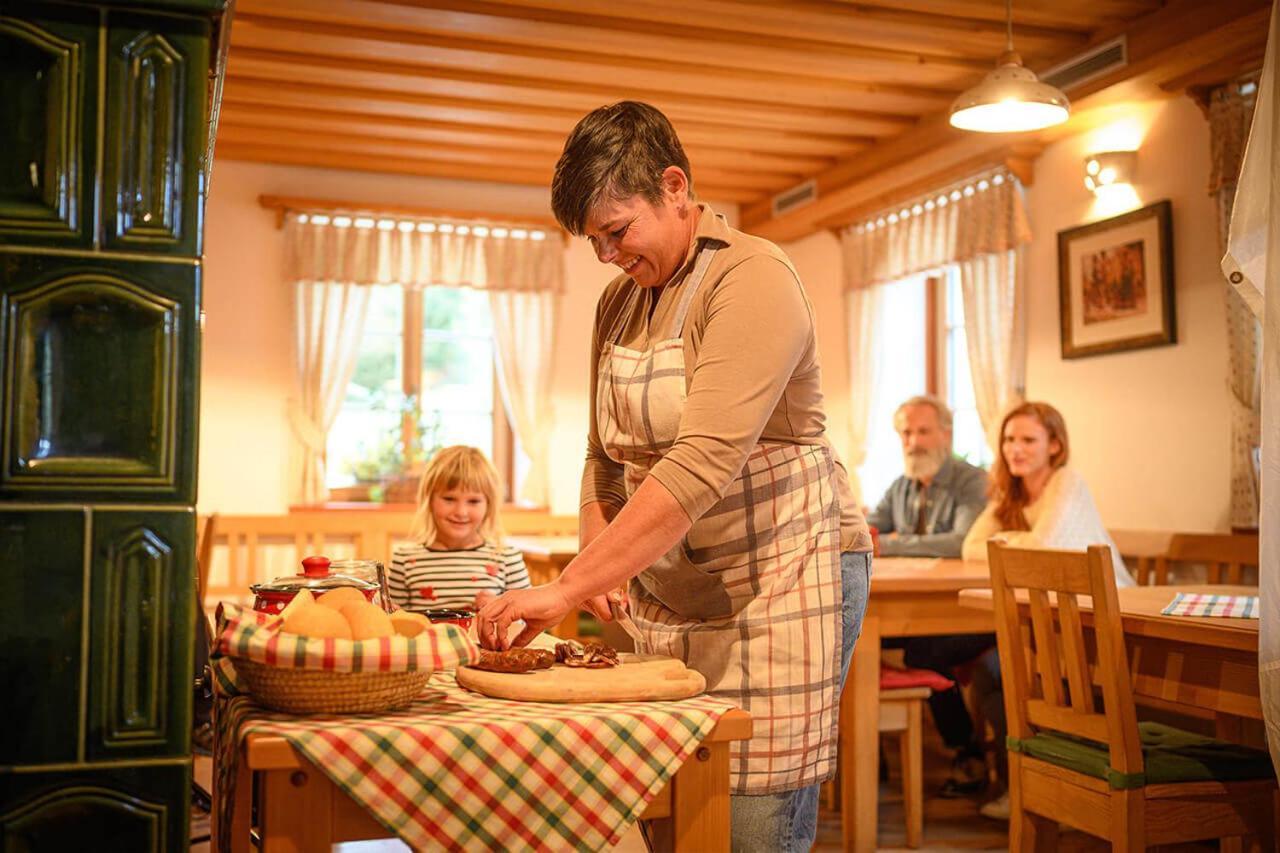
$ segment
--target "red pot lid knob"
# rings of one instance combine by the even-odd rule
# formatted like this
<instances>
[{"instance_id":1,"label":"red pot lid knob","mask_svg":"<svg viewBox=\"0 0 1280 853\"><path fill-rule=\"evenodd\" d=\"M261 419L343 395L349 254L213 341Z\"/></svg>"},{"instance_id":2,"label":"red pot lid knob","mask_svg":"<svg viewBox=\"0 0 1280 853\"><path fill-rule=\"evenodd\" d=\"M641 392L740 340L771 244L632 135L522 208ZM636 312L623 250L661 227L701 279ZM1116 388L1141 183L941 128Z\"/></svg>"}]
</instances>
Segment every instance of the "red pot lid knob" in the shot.
<instances>
[{"instance_id":1,"label":"red pot lid knob","mask_svg":"<svg viewBox=\"0 0 1280 853\"><path fill-rule=\"evenodd\" d=\"M328 557L320 556L310 556L305 558L301 562L304 570L303 574L307 577L312 578L320 578L327 577L329 573L329 567L331 562Z\"/></svg>"}]
</instances>

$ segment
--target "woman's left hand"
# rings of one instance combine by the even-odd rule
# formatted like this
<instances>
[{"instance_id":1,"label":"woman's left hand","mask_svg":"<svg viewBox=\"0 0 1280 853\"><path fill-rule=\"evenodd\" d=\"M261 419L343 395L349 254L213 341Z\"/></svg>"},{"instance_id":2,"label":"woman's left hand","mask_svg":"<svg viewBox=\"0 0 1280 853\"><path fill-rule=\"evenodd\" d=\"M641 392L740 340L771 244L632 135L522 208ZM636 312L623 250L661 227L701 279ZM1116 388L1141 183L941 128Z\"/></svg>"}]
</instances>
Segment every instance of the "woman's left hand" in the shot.
<instances>
[{"instance_id":1,"label":"woman's left hand","mask_svg":"<svg viewBox=\"0 0 1280 853\"><path fill-rule=\"evenodd\" d=\"M558 624L574 609L557 582L553 582L528 589L509 591L483 605L476 615L477 636L482 646L488 649L504 650L512 646L524 646L543 630ZM510 625L517 620L524 620L525 629L510 643L507 638Z\"/></svg>"}]
</instances>

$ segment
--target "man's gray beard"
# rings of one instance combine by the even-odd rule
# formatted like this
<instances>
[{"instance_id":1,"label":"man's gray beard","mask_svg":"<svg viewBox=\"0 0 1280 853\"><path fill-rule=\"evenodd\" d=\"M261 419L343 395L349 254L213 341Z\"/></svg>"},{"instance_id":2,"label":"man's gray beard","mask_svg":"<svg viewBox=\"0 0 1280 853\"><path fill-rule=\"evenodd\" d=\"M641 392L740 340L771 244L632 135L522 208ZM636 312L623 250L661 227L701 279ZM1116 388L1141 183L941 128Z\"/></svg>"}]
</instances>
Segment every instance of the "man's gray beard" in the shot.
<instances>
[{"instance_id":1,"label":"man's gray beard","mask_svg":"<svg viewBox=\"0 0 1280 853\"><path fill-rule=\"evenodd\" d=\"M946 460L949 454L949 449L944 447L918 454L904 453L904 469L907 477L914 480L930 479L936 475Z\"/></svg>"}]
</instances>

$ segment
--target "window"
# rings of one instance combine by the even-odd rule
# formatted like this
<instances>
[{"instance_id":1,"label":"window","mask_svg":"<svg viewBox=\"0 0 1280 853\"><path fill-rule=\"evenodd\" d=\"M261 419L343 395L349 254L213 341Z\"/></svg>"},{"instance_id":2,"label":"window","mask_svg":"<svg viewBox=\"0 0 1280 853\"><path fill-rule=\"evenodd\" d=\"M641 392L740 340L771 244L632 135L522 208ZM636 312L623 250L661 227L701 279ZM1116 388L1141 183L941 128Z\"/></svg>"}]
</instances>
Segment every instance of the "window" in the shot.
<instances>
[{"instance_id":1,"label":"window","mask_svg":"<svg viewBox=\"0 0 1280 853\"><path fill-rule=\"evenodd\" d=\"M512 435L496 390L494 344L487 296L481 291L464 288L434 287L415 291L389 285L373 287L358 358L342 407L328 437L326 484L331 490L392 477L411 469L438 447L467 443L485 452L511 487Z\"/></svg>"},{"instance_id":2,"label":"window","mask_svg":"<svg viewBox=\"0 0 1280 853\"><path fill-rule=\"evenodd\" d=\"M977 410L970 367L965 326L964 310L959 271L954 267L950 267L934 279L934 286L942 295L937 308L937 335L940 340L941 357L932 391L944 399L953 411L953 448L955 453L970 463L988 468L994 459Z\"/></svg>"},{"instance_id":3,"label":"window","mask_svg":"<svg viewBox=\"0 0 1280 853\"><path fill-rule=\"evenodd\" d=\"M859 470L864 502L872 505L902 473L901 445L893 424L893 414L902 401L917 394L930 393L944 399L953 411L953 452L973 464L988 468L994 458L985 436L975 401L967 348L959 270L951 267L880 286L877 327L880 331L872 382L866 458Z\"/></svg>"}]
</instances>

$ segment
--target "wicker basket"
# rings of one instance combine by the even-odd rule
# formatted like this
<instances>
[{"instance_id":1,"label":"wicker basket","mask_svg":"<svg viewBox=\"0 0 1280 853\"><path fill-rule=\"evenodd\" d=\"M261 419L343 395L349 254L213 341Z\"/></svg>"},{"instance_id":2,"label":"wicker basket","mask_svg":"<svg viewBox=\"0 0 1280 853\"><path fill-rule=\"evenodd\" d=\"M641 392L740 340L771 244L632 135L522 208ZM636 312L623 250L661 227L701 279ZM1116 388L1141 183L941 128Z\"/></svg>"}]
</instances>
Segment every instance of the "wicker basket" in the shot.
<instances>
[{"instance_id":1,"label":"wicker basket","mask_svg":"<svg viewBox=\"0 0 1280 853\"><path fill-rule=\"evenodd\" d=\"M241 658L233 658L236 671L243 678L255 700L264 707L288 713L377 713L404 708L423 693L430 675L429 671L380 672L374 671L352 673L276 667Z\"/></svg>"}]
</instances>

